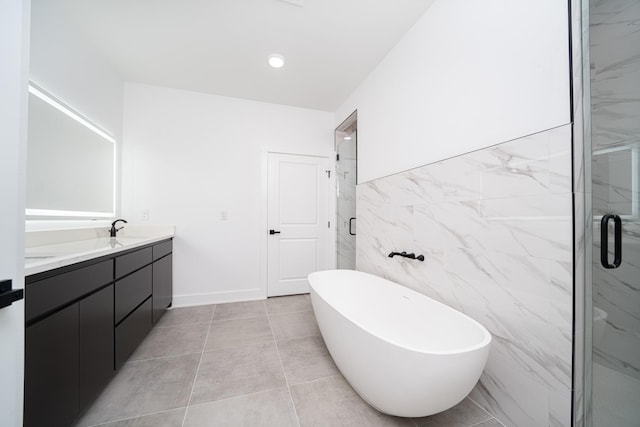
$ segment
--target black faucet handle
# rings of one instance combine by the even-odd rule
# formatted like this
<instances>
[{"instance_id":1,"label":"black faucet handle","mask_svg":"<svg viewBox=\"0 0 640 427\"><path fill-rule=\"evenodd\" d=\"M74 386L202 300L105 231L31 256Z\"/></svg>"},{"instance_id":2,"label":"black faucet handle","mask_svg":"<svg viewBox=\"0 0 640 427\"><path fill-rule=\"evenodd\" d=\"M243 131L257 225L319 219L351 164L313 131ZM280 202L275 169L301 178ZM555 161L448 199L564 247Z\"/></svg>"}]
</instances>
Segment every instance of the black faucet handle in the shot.
<instances>
[{"instance_id":1,"label":"black faucet handle","mask_svg":"<svg viewBox=\"0 0 640 427\"><path fill-rule=\"evenodd\" d=\"M116 228L116 224L119 222L128 223L126 220L122 219L116 219L116 220L112 222L110 232L110 237L116 237L116 232L125 227Z\"/></svg>"},{"instance_id":2,"label":"black faucet handle","mask_svg":"<svg viewBox=\"0 0 640 427\"><path fill-rule=\"evenodd\" d=\"M124 219L115 219L117 220L113 221L111 225L115 228L115 226L118 222L129 223Z\"/></svg>"}]
</instances>

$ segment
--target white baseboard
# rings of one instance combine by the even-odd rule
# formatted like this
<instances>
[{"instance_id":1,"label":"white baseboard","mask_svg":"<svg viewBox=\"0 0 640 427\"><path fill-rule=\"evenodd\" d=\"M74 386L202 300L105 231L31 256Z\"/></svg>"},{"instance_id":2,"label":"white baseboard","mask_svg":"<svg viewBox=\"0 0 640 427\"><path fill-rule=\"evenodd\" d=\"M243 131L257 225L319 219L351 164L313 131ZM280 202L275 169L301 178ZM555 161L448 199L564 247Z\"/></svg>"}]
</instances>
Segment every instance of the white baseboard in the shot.
<instances>
[{"instance_id":1,"label":"white baseboard","mask_svg":"<svg viewBox=\"0 0 640 427\"><path fill-rule=\"evenodd\" d=\"M200 294L173 295L172 308L225 303L258 300L266 299L266 292L262 289L256 289L258 288L239 291L228 291Z\"/></svg>"}]
</instances>

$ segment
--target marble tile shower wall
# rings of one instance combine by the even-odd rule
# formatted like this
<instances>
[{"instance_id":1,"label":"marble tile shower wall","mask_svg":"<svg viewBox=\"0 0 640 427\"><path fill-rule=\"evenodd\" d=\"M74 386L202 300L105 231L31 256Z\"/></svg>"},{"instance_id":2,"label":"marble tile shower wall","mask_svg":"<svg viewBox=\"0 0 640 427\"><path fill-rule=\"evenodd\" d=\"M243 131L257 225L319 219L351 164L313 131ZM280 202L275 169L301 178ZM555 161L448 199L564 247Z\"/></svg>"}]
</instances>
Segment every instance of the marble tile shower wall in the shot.
<instances>
[{"instance_id":1,"label":"marble tile shower wall","mask_svg":"<svg viewBox=\"0 0 640 427\"><path fill-rule=\"evenodd\" d=\"M471 397L508 426L569 426L571 421L572 353L572 271L573 265L571 145L571 125L567 125L450 159L358 185L357 190L358 239L357 244L357 269L387 278L447 304L471 316L490 330L494 338L487 366ZM387 256L392 251L405 251L425 255L425 262Z\"/></svg>"}]
</instances>

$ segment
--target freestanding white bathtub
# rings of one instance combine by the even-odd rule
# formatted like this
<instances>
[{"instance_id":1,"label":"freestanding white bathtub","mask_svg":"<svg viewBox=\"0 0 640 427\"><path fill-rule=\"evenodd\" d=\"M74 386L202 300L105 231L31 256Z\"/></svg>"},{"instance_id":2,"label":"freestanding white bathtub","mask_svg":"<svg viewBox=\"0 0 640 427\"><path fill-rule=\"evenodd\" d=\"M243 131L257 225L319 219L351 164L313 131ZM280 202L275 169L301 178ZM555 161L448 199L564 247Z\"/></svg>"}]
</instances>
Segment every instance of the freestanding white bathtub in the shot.
<instances>
[{"instance_id":1,"label":"freestanding white bathtub","mask_svg":"<svg viewBox=\"0 0 640 427\"><path fill-rule=\"evenodd\" d=\"M428 297L392 282L370 274L348 270L332 270L312 273L308 277L311 289L312 304L320 330L330 353L342 374L364 400L383 413L405 417L417 417L431 415L453 407L467 396L477 382L484 368L488 355L491 335L482 325L465 315Z\"/></svg>"}]
</instances>

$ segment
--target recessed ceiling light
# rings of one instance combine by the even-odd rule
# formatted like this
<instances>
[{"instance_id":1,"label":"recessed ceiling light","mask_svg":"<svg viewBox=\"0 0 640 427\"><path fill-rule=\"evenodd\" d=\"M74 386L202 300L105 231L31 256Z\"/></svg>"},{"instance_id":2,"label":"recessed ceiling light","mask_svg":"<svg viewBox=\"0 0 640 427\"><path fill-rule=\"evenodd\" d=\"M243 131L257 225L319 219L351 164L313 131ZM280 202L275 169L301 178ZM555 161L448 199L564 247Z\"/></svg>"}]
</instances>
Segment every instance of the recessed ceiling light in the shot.
<instances>
[{"instance_id":1,"label":"recessed ceiling light","mask_svg":"<svg viewBox=\"0 0 640 427\"><path fill-rule=\"evenodd\" d=\"M268 61L269 65L274 68L279 68L283 67L285 62L285 58L281 55L277 54L273 54L269 56Z\"/></svg>"},{"instance_id":2,"label":"recessed ceiling light","mask_svg":"<svg viewBox=\"0 0 640 427\"><path fill-rule=\"evenodd\" d=\"M348 141L352 139L352 137L350 136L346 136L345 135L344 140Z\"/></svg>"}]
</instances>

